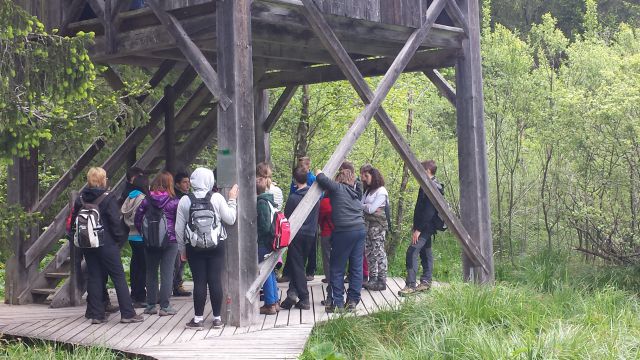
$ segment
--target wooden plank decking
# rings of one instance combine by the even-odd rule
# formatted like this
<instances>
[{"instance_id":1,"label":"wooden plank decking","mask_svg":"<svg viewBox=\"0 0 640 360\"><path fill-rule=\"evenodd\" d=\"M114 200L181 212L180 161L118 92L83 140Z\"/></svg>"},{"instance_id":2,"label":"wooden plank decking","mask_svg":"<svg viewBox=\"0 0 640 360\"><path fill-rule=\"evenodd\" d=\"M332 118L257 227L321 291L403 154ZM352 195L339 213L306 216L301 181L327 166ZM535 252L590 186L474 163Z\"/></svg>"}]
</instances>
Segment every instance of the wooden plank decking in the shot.
<instances>
[{"instance_id":1,"label":"wooden plank decking","mask_svg":"<svg viewBox=\"0 0 640 360\"><path fill-rule=\"evenodd\" d=\"M301 354L314 325L330 318L325 312L321 302L325 297L327 285L320 282L322 276L317 276L315 280L309 283L312 306L312 310L302 311L297 309L285 310L274 316L258 316L251 326L242 328L228 327L221 329L212 329L210 305L205 306L205 331L186 330L184 326L193 316L193 298L171 298L172 305L179 311L177 315L164 317L145 315L145 321L137 324L121 324L119 314L113 314L107 323L93 326L84 316L85 306L56 309L52 309L44 305L25 305L13 306L0 304L0 334L63 342L74 344L101 346L158 359L201 358L255 359L295 359ZM390 309L402 300L396 294L404 283L403 279L389 278L387 291L381 292L362 291L362 300L357 310L357 315L367 315L385 308ZM279 284L283 297L288 284Z\"/></svg>"}]
</instances>

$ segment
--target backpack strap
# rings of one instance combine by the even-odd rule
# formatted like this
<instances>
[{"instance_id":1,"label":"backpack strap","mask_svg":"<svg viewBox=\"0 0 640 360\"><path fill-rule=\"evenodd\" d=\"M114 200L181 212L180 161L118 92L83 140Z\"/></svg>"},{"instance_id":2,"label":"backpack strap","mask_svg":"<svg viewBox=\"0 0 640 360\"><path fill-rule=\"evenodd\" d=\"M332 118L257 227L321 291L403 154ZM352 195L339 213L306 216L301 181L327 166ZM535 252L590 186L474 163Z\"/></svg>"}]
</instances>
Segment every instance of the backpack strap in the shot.
<instances>
[{"instance_id":1,"label":"backpack strap","mask_svg":"<svg viewBox=\"0 0 640 360\"><path fill-rule=\"evenodd\" d=\"M213 192L209 191L209 193L208 191L205 197L205 199L207 202L211 202L211 199L213 195Z\"/></svg>"},{"instance_id":2,"label":"backpack strap","mask_svg":"<svg viewBox=\"0 0 640 360\"><path fill-rule=\"evenodd\" d=\"M191 204L193 205L197 200L197 199L193 193L191 192L187 194L187 195L189 199Z\"/></svg>"}]
</instances>

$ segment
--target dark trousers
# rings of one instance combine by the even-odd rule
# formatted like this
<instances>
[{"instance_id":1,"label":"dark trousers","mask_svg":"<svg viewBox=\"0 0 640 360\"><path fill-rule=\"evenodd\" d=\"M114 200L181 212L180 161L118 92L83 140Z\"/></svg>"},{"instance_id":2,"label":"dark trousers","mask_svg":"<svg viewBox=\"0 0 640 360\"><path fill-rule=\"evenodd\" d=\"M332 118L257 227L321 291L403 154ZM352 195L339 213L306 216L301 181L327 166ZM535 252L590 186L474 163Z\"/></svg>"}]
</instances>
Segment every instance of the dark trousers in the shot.
<instances>
[{"instance_id":1,"label":"dark trousers","mask_svg":"<svg viewBox=\"0 0 640 360\"><path fill-rule=\"evenodd\" d=\"M330 267L330 283L331 293L329 298L331 298L334 306L340 308L344 306L344 275L347 262L349 263L349 288L347 292L347 301L359 302L362 287L363 275L363 258L365 238L366 235L364 226L357 230L333 232L331 240Z\"/></svg>"},{"instance_id":2,"label":"dark trousers","mask_svg":"<svg viewBox=\"0 0 640 360\"><path fill-rule=\"evenodd\" d=\"M194 285L193 291L194 307L195 316L203 316L207 293L207 287L208 285L211 302L213 316L220 316L223 298L222 279L222 274L225 264L225 241L221 241L214 250L195 250L188 244L186 248L189 265L191 269Z\"/></svg>"},{"instance_id":3,"label":"dark trousers","mask_svg":"<svg viewBox=\"0 0 640 360\"><path fill-rule=\"evenodd\" d=\"M182 262L181 257L179 251L178 253L175 260L174 270L173 285L173 289L174 291L178 289L179 287L183 285L184 265L185 267L186 262Z\"/></svg>"},{"instance_id":4,"label":"dark trousers","mask_svg":"<svg viewBox=\"0 0 640 360\"><path fill-rule=\"evenodd\" d=\"M130 318L136 315L133 306L122 263L120 257L120 248L115 244L107 244L101 247L93 249L83 249L83 253L86 261L88 273L87 294L87 314L89 318L96 319L103 319L105 315L105 309L104 294L105 280L104 273L106 272L113 282L116 292L122 318Z\"/></svg>"},{"instance_id":5,"label":"dark trousers","mask_svg":"<svg viewBox=\"0 0 640 360\"><path fill-rule=\"evenodd\" d=\"M132 251L130 266L130 277L131 297L134 302L146 302L146 266L145 247L143 241L128 241Z\"/></svg>"},{"instance_id":6,"label":"dark trousers","mask_svg":"<svg viewBox=\"0 0 640 360\"><path fill-rule=\"evenodd\" d=\"M416 244L411 244L408 248L406 254L406 266L407 272L406 285L410 287L414 287L416 286L418 267L418 258L419 256L423 267L423 273L421 277L421 282L431 282L433 267L433 257L431 249L432 243L432 234L427 234L423 235L421 234Z\"/></svg>"},{"instance_id":7,"label":"dark trousers","mask_svg":"<svg viewBox=\"0 0 640 360\"><path fill-rule=\"evenodd\" d=\"M313 236L312 242L307 248L306 252L303 253L303 269L305 269L305 275L314 275L316 271L317 267L317 255L316 236ZM289 261L290 253L285 262L283 270L282 275L290 277L292 276L291 272L292 270ZM304 268L306 263L306 269Z\"/></svg>"},{"instance_id":8,"label":"dark trousers","mask_svg":"<svg viewBox=\"0 0 640 360\"><path fill-rule=\"evenodd\" d=\"M145 249L146 260L147 264L146 274L147 294L147 303L152 306L158 302L161 308L166 308L170 306L169 298L171 294L174 276L174 267L176 255L178 251L178 247L177 243L169 243L165 248L159 249ZM160 286L158 289L158 268L160 271Z\"/></svg>"},{"instance_id":9,"label":"dark trousers","mask_svg":"<svg viewBox=\"0 0 640 360\"><path fill-rule=\"evenodd\" d=\"M288 250L288 255L287 262L290 266L290 278L289 289L287 293L288 298L295 301L298 297L301 301L309 301L309 294L306 277L305 266L305 255L310 253L309 248L311 246L315 246L315 236L303 235L297 235L293 240Z\"/></svg>"}]
</instances>

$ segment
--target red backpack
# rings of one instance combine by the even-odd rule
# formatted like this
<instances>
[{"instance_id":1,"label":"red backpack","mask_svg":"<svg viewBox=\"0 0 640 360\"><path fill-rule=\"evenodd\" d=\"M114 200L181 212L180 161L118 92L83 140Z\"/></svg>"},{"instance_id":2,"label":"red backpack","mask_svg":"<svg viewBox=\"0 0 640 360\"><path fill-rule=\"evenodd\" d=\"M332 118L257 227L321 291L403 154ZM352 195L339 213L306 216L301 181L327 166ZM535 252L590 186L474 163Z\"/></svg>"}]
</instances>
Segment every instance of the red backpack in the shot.
<instances>
[{"instance_id":1,"label":"red backpack","mask_svg":"<svg viewBox=\"0 0 640 360\"><path fill-rule=\"evenodd\" d=\"M273 250L277 250L283 248L288 247L290 243L291 239L291 235L290 224L288 220L283 213L274 208L268 200L267 202L271 210L273 220L272 224L274 235L272 246Z\"/></svg>"}]
</instances>

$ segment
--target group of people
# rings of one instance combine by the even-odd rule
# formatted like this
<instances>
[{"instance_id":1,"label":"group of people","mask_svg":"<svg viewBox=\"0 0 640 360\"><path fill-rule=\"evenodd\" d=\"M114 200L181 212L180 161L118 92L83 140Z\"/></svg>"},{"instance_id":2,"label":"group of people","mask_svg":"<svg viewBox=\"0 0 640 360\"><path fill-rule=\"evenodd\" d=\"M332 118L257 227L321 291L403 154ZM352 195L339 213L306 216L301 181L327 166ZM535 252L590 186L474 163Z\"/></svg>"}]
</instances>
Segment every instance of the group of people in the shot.
<instances>
[{"instance_id":1,"label":"group of people","mask_svg":"<svg viewBox=\"0 0 640 360\"><path fill-rule=\"evenodd\" d=\"M211 301L214 329L222 326L221 311L223 298L222 279L224 264L226 231L224 225L232 225L236 222L238 185L232 187L226 200L216 189L214 171L198 167L192 174L163 172L150 181L142 169L134 168L128 169L126 187L121 197L108 192L106 171L101 168L91 168L87 174L87 184L73 205L68 221L68 232L87 264L87 307L85 315L94 324L106 323L109 313L120 311L122 323L140 322L145 319L133 309L140 306L147 315L171 316L177 313L170 303L170 296L191 296L181 285L185 262L189 264L193 279L194 316L185 327L197 330L203 329L205 303L208 291ZM312 172L309 158L302 157L293 171L290 192L284 204L282 191L272 179L272 170L268 163L259 163L256 170L258 262L262 262L272 252L275 228L274 217L280 210L289 218L315 181L323 192L322 198L315 203L290 245L284 269L290 283L284 300L280 300L275 271L270 273L263 287L264 306L260 308L260 314L273 315L282 309L311 309L307 284L310 280L307 263L315 261L316 240L319 234L325 280L329 284L325 308L327 312L353 311L359 303L363 286L372 291L386 290L387 258L385 247L386 234L390 227L389 198L382 173L371 165L361 166L358 178L352 163L344 161L333 180L320 171ZM400 292L402 296L430 289L433 266L431 242L436 230L433 224L437 211L424 192L420 189L414 213L411 244L406 251L407 282ZM78 234L86 229L87 215L92 211L98 216L90 230L99 235L99 245L82 246L77 242ZM127 284L120 253L127 240L131 247L130 290ZM422 163L426 173L442 192L442 186L435 178L436 164L432 159ZM111 306L106 286L109 277L113 281L119 306ZM423 267L422 277L417 282L418 256ZM350 283L345 296L345 281Z\"/></svg>"},{"instance_id":2,"label":"group of people","mask_svg":"<svg viewBox=\"0 0 640 360\"><path fill-rule=\"evenodd\" d=\"M315 204L291 243L281 279L289 282L286 298L280 302L275 271L269 275L263 287L264 306L260 308L261 314L272 315L283 309L298 308L304 310L310 309L307 281L312 280L315 266L315 256L316 240L319 233L325 282L329 282L327 299L324 303L326 312L343 311L353 311L359 303L363 286L372 291L385 291L388 263L385 247L386 235L391 225L388 193L382 173L370 164L362 166L357 177L353 164L347 161L343 162L336 175L332 180L319 170L314 175L310 170L311 164L308 157L302 157L293 171L290 193L284 208L284 215L288 218L294 211L313 183L317 182L323 193L322 198ZM399 291L401 296L431 289L433 262L431 243L436 231L434 220L438 215L435 208L422 189L418 193L414 214L411 243L406 252L407 279L405 288ZM275 200L282 197L282 191L271 181L272 172L268 164L260 163L257 170L258 260L262 261L273 249L270 242L273 238L273 215L283 204ZM441 192L443 188L435 177L437 168L435 161L429 160L422 163L425 172ZM419 283L416 279L418 268L418 257L422 260L423 272ZM345 299L345 281L349 284ZM348 267L347 280L344 273Z\"/></svg>"},{"instance_id":3,"label":"group of people","mask_svg":"<svg viewBox=\"0 0 640 360\"><path fill-rule=\"evenodd\" d=\"M229 192L228 201L216 191L214 174L210 169L198 168L190 175L178 172L175 177L165 170L151 181L140 168L128 169L126 188L120 198L107 190L107 175L103 168L91 168L87 174L87 184L74 204L68 220L69 238L77 240L78 234L87 230L87 217L94 216L88 231L95 234L100 241L94 245L74 243L86 261L87 269L87 309L85 315L94 324L107 322L109 313L120 311L122 323L142 322L145 318L135 312L134 307L144 308L144 314L164 316L171 316L177 313L170 303L170 296L191 296L190 292L183 289L182 280L185 262L190 266L194 284L193 290L194 316L185 327L197 330L203 329L204 311L208 289L211 301L214 328L222 327L221 311L223 298L222 281L226 233L222 224L232 225L236 222L238 186L234 185ZM121 258L121 249L128 240L132 252L130 268L130 290L127 284ZM106 286L108 278L112 280L118 299L118 306L111 306ZM201 231L202 221L206 229ZM90 215L93 209L96 215ZM203 237L208 242L202 243Z\"/></svg>"}]
</instances>

